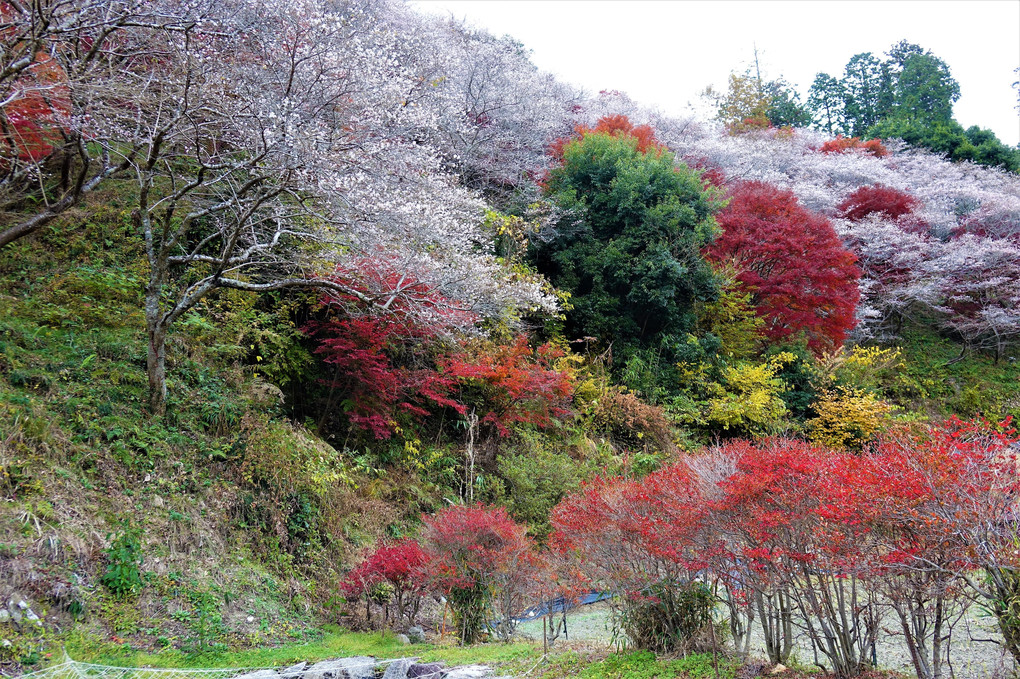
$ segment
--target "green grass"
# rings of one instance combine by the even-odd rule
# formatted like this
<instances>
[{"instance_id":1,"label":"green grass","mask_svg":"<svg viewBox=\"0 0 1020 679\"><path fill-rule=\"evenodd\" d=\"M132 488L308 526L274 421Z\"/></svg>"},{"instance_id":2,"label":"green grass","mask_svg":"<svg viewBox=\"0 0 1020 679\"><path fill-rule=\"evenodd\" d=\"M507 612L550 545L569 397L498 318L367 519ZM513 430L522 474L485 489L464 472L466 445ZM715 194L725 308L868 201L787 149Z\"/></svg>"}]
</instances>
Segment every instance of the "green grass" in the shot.
<instances>
[{"instance_id":1,"label":"green grass","mask_svg":"<svg viewBox=\"0 0 1020 679\"><path fill-rule=\"evenodd\" d=\"M1020 348L1015 348L997 362L990 355L977 352L968 352L961 357L961 344L940 336L929 328L916 326L903 331L901 339L893 343L902 350L903 366L891 388L898 400L934 415L946 415L955 414L965 418L980 414L990 419L996 419L1011 415L1020 418Z\"/></svg>"},{"instance_id":2,"label":"green grass","mask_svg":"<svg viewBox=\"0 0 1020 679\"><path fill-rule=\"evenodd\" d=\"M715 660L718 660L719 679L733 679L736 675L737 664L721 655L714 660L712 654L694 654L678 659L660 659L649 651L636 651L625 653L612 654L601 660L593 661L571 651L552 658L549 664L542 669L541 679L558 679L569 677L580 679L713 679L717 676L715 670Z\"/></svg>"},{"instance_id":3,"label":"green grass","mask_svg":"<svg viewBox=\"0 0 1020 679\"><path fill-rule=\"evenodd\" d=\"M384 659L413 656L429 662L441 661L451 665L476 664L523 666L536 663L541 656L541 648L531 643L486 644L464 647L426 644L405 646L391 632L375 633L350 632L328 625L319 639L309 642L245 650L214 653L186 653L174 648L154 653L134 649L128 644L117 644L79 635L71 636L66 645L67 654L76 661L128 667L203 668L243 668L288 666L303 661L312 662L325 659L359 655L366 655Z\"/></svg>"}]
</instances>

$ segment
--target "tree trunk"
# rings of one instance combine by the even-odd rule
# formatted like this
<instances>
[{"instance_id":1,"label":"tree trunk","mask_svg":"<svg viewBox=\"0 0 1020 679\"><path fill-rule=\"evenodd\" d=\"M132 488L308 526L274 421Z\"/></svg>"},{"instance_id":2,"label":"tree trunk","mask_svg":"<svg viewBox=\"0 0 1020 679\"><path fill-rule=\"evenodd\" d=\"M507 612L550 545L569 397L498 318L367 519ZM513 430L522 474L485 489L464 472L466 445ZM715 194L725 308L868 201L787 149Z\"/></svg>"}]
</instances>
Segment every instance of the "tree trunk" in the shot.
<instances>
[{"instance_id":1,"label":"tree trunk","mask_svg":"<svg viewBox=\"0 0 1020 679\"><path fill-rule=\"evenodd\" d=\"M154 294L147 289L145 305L147 333L147 368L149 395L149 404L151 416L161 417L165 414L167 396L165 355L166 351L166 335L167 329L161 318L158 294Z\"/></svg>"}]
</instances>

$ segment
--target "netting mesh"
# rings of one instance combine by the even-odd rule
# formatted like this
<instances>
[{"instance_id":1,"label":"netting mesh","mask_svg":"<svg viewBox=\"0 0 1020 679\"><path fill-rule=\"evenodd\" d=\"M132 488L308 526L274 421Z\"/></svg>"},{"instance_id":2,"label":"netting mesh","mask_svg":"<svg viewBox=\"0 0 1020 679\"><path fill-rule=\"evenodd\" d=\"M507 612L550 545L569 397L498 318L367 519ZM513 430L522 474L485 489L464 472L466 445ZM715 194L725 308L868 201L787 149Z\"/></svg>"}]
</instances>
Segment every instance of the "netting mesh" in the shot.
<instances>
[{"instance_id":1,"label":"netting mesh","mask_svg":"<svg viewBox=\"0 0 1020 679\"><path fill-rule=\"evenodd\" d=\"M22 675L22 679L224 679L301 679L309 671L304 664L291 668L211 668L207 669L193 668L181 669L169 668L121 667L80 662L65 656L64 661L44 669ZM409 658L382 660L365 657L334 661L367 668L385 668L391 664L408 663L413 660Z\"/></svg>"}]
</instances>

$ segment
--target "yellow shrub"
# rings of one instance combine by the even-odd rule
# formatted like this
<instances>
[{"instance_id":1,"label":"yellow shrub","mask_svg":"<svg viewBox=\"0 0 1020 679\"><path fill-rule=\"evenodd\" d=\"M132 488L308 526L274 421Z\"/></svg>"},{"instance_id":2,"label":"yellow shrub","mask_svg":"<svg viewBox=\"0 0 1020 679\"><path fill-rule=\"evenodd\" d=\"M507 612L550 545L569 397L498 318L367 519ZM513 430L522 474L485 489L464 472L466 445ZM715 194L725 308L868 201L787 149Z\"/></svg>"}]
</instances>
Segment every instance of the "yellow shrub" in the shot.
<instances>
[{"instance_id":1,"label":"yellow shrub","mask_svg":"<svg viewBox=\"0 0 1020 679\"><path fill-rule=\"evenodd\" d=\"M893 410L893 406L878 398L875 394L851 387L837 387L836 389L823 391L815 405L818 416L808 423L811 440L816 443L829 446L859 449L887 426L887 415Z\"/></svg>"},{"instance_id":2,"label":"yellow shrub","mask_svg":"<svg viewBox=\"0 0 1020 679\"><path fill-rule=\"evenodd\" d=\"M722 374L725 391L709 400L706 419L709 424L719 426L726 430L735 429L754 435L773 434L789 411L780 395L788 389L785 382L777 376L783 366L796 358L788 352L783 352L772 357L766 363L742 363L724 368Z\"/></svg>"}]
</instances>

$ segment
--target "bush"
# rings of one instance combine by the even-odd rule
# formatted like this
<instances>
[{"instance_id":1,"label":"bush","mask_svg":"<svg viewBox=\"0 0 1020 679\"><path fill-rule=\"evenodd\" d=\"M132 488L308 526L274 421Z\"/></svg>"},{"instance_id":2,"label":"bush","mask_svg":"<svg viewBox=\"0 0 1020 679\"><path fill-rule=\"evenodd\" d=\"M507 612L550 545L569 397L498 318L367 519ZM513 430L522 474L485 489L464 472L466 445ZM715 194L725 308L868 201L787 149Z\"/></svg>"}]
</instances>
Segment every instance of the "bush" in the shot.
<instances>
[{"instance_id":1,"label":"bush","mask_svg":"<svg viewBox=\"0 0 1020 679\"><path fill-rule=\"evenodd\" d=\"M526 535L524 527L515 523L504 508L479 506L450 506L425 519L422 540L426 558L426 569L432 577L432 587L444 593L453 611L462 643L469 644L479 640L491 612L498 620L495 630L506 639L512 633L513 619L523 610L526 596L536 588L540 566L533 543Z\"/></svg>"},{"instance_id":2,"label":"bush","mask_svg":"<svg viewBox=\"0 0 1020 679\"><path fill-rule=\"evenodd\" d=\"M141 573L141 566L143 562L142 547L140 539L141 529L126 527L115 537L111 536L111 545L104 550L107 564L106 570L99 580L115 597L125 597L140 591L143 585Z\"/></svg>"},{"instance_id":3,"label":"bush","mask_svg":"<svg viewBox=\"0 0 1020 679\"><path fill-rule=\"evenodd\" d=\"M623 629L635 647L656 652L687 653L703 649L708 643L715 599L707 586L701 582L663 580L638 595L633 595L634 601L626 607L623 619Z\"/></svg>"}]
</instances>

